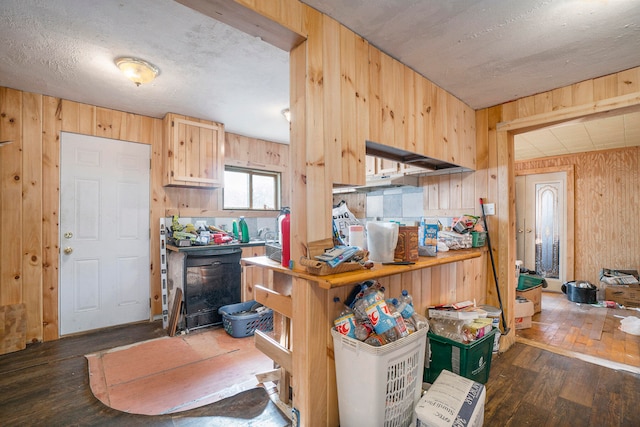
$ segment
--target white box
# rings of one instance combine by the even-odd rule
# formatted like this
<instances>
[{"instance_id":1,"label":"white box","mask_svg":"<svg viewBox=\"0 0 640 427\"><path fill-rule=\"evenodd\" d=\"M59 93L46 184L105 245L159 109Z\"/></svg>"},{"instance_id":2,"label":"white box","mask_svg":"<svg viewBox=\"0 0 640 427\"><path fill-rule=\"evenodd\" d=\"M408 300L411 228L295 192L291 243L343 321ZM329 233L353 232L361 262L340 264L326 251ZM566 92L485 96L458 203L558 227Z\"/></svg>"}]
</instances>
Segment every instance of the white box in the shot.
<instances>
[{"instance_id":1,"label":"white box","mask_svg":"<svg viewBox=\"0 0 640 427\"><path fill-rule=\"evenodd\" d=\"M380 347L375 347L343 335L332 328L331 333L333 338L340 425L344 427L359 426L407 426L415 421L415 406L420 399L424 369L424 363L428 328L424 328L398 340Z\"/></svg>"},{"instance_id":2,"label":"white box","mask_svg":"<svg viewBox=\"0 0 640 427\"><path fill-rule=\"evenodd\" d=\"M534 303L527 299L516 299L514 306L514 317L525 317L534 315Z\"/></svg>"},{"instance_id":3,"label":"white box","mask_svg":"<svg viewBox=\"0 0 640 427\"><path fill-rule=\"evenodd\" d=\"M517 330L523 329L530 328L532 324L532 317L534 313L534 304L531 300L517 298L514 306L515 328Z\"/></svg>"},{"instance_id":4,"label":"white box","mask_svg":"<svg viewBox=\"0 0 640 427\"><path fill-rule=\"evenodd\" d=\"M482 427L484 420L484 411L486 394L485 385L463 377L446 370L443 370L433 384L416 405L416 427L444 427L457 426Z\"/></svg>"}]
</instances>

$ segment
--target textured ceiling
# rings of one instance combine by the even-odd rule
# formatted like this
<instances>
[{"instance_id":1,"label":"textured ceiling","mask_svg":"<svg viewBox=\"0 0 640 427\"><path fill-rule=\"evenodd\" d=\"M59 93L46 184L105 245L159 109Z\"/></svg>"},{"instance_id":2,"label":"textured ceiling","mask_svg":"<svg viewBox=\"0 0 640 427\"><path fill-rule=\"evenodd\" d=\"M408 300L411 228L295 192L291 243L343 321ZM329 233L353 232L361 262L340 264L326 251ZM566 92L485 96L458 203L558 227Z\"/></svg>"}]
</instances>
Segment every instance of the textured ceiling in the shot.
<instances>
[{"instance_id":1,"label":"textured ceiling","mask_svg":"<svg viewBox=\"0 0 640 427\"><path fill-rule=\"evenodd\" d=\"M287 143L289 126L279 113L289 102L288 53L171 0L1 0L0 11L0 85L155 117L172 112L223 122L230 132ZM447 0L304 0L308 4L337 19L387 53L405 63L476 109L640 65L640 1L634 0ZM567 138L568 130L542 132L543 138L525 136L526 144L518 136L516 156L524 159L524 146L537 156L557 151L559 144L571 152L574 142L584 152L585 139L576 142L577 134L588 135L595 147L611 146L612 142L595 142L597 134L619 134L611 121L604 132L593 130L595 124L577 124L576 133ZM140 56L161 68L161 75L151 84L136 87L122 76L113 63L115 56ZM626 145L637 145L637 115L621 120Z\"/></svg>"}]
</instances>

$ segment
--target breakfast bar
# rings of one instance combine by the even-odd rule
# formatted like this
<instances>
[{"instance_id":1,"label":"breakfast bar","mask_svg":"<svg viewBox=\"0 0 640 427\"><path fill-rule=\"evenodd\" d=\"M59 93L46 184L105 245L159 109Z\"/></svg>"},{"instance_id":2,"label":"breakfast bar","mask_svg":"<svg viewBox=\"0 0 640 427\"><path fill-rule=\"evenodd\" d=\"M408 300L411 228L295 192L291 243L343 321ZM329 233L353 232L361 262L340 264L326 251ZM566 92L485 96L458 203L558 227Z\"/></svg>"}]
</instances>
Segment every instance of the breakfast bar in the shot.
<instances>
[{"instance_id":1,"label":"breakfast bar","mask_svg":"<svg viewBox=\"0 0 640 427\"><path fill-rule=\"evenodd\" d=\"M469 299L481 304L485 303L486 294L476 290L484 288L476 283L486 277L486 248L474 248L463 250L444 252L434 257L421 257L412 265L383 265L375 262L373 268L320 276L311 274L298 264L292 269L284 268L277 262L265 256L241 259L244 268L256 268L268 271L268 282L265 286L289 297L291 302L289 346L285 348L269 348L271 354L287 351L291 358L292 410L300 406L311 408L311 413L323 416L318 420L304 419L305 413L299 414L301 425L339 425L337 390L332 336L330 332L333 320L341 309L343 303L355 284L368 280L377 280L385 287L387 295L399 295L404 288L412 295L416 310L422 313L431 305L458 300ZM243 287L260 291L260 287L245 283ZM276 302L274 294L268 294L264 305L269 305L269 298Z\"/></svg>"}]
</instances>

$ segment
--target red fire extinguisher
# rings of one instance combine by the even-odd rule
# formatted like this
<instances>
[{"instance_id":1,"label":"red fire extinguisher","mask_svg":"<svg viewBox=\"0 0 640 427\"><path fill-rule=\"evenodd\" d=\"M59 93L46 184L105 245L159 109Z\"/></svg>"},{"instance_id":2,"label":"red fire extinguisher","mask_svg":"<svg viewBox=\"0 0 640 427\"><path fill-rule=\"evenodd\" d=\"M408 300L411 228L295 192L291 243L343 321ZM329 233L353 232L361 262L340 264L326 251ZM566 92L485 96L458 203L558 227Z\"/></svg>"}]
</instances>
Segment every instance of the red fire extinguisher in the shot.
<instances>
[{"instance_id":1,"label":"red fire extinguisher","mask_svg":"<svg viewBox=\"0 0 640 427\"><path fill-rule=\"evenodd\" d=\"M283 208L281 212L284 215L280 223L281 225L281 233L282 237L281 241L282 249L281 265L286 268L289 268L290 260L290 212L289 208Z\"/></svg>"}]
</instances>

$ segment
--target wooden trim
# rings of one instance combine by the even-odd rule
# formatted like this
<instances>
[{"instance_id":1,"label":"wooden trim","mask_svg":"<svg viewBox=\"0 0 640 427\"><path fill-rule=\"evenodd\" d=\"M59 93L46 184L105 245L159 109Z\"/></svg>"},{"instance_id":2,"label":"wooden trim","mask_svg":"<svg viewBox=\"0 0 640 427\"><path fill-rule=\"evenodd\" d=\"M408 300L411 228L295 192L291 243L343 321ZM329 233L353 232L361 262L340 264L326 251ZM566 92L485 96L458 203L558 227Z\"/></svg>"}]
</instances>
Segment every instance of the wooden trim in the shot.
<instances>
[{"instance_id":1,"label":"wooden trim","mask_svg":"<svg viewBox=\"0 0 640 427\"><path fill-rule=\"evenodd\" d=\"M283 347L277 342L261 331L256 330L254 334L255 343L255 347L266 355L288 372L293 372L292 351L289 350Z\"/></svg>"},{"instance_id":2,"label":"wooden trim","mask_svg":"<svg viewBox=\"0 0 640 427\"><path fill-rule=\"evenodd\" d=\"M601 113L608 113L614 110L620 113L619 109L634 108L640 103L640 93L636 93L628 94L576 106L565 108L560 111L554 111L516 119L506 122L498 123L497 128L498 131L508 131L513 133L514 135L538 129L560 123Z\"/></svg>"},{"instance_id":3,"label":"wooden trim","mask_svg":"<svg viewBox=\"0 0 640 427\"><path fill-rule=\"evenodd\" d=\"M626 371L637 375L640 374L640 368L635 366L608 360L597 357L568 350L529 339L520 337L518 337L516 341L520 343L545 350L557 354L577 359L618 371Z\"/></svg>"},{"instance_id":4,"label":"wooden trim","mask_svg":"<svg viewBox=\"0 0 640 427\"><path fill-rule=\"evenodd\" d=\"M256 301L266 306L291 319L293 315L292 302L291 296L286 296L260 285L254 285L254 297Z\"/></svg>"}]
</instances>

